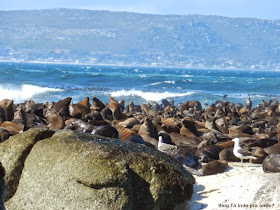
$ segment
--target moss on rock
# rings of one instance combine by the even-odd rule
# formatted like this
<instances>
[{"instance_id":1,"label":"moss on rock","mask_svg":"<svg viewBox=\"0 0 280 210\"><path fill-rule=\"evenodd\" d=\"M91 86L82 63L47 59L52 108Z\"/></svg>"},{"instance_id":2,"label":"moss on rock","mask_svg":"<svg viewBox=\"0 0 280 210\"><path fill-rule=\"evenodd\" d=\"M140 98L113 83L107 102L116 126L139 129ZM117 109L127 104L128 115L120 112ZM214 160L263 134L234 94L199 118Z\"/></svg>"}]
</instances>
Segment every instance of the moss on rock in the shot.
<instances>
[{"instance_id":1,"label":"moss on rock","mask_svg":"<svg viewBox=\"0 0 280 210\"><path fill-rule=\"evenodd\" d=\"M51 209L172 209L179 203L191 198L193 191L193 185L195 181L191 174L184 170L180 163L166 155L152 148L137 144L124 142L104 137L71 131L59 130L50 138L37 142L32 149L25 162L25 166L19 184L16 194L5 204L8 209L43 209L47 207Z\"/></svg>"}]
</instances>

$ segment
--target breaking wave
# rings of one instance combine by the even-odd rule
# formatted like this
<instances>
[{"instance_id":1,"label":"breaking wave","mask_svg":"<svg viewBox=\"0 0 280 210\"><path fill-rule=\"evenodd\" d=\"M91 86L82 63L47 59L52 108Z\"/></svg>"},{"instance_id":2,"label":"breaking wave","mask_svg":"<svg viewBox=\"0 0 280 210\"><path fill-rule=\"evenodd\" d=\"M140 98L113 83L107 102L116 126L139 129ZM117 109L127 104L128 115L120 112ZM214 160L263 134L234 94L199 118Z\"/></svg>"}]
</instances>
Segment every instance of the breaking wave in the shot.
<instances>
[{"instance_id":1,"label":"breaking wave","mask_svg":"<svg viewBox=\"0 0 280 210\"><path fill-rule=\"evenodd\" d=\"M120 90L116 91L110 92L110 95L113 97L119 97L136 96L140 97L148 101L161 101L162 99L171 98L188 96L196 93L194 92L177 93L167 92L146 92L138 90Z\"/></svg>"},{"instance_id":2,"label":"breaking wave","mask_svg":"<svg viewBox=\"0 0 280 210\"><path fill-rule=\"evenodd\" d=\"M13 100L16 102L21 102L25 100L30 99L36 95L45 93L50 92L62 92L63 90L55 88L42 87L33 85L24 84L24 85L15 86L13 85L0 85L0 100L5 99L5 98Z\"/></svg>"}]
</instances>

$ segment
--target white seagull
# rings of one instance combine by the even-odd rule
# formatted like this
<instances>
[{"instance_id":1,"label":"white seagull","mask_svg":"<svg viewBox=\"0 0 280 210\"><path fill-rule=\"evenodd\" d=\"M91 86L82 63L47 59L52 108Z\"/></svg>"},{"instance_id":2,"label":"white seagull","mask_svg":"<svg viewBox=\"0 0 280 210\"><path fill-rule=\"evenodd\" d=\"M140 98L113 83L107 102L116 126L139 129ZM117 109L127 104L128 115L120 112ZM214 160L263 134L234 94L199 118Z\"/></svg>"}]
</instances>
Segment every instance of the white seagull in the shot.
<instances>
[{"instance_id":1,"label":"white seagull","mask_svg":"<svg viewBox=\"0 0 280 210\"><path fill-rule=\"evenodd\" d=\"M178 149L176 145L172 145L164 142L163 137L160 133L158 139L159 140L158 143L158 150L162 152L172 156L173 155L177 154L178 153Z\"/></svg>"},{"instance_id":2,"label":"white seagull","mask_svg":"<svg viewBox=\"0 0 280 210\"><path fill-rule=\"evenodd\" d=\"M256 157L252 156L252 153L247 150L243 149L240 145L240 139L238 138L233 138L235 139L231 140L235 142L233 152L236 157L240 159L241 159L241 163L243 163L243 159L257 159Z\"/></svg>"}]
</instances>

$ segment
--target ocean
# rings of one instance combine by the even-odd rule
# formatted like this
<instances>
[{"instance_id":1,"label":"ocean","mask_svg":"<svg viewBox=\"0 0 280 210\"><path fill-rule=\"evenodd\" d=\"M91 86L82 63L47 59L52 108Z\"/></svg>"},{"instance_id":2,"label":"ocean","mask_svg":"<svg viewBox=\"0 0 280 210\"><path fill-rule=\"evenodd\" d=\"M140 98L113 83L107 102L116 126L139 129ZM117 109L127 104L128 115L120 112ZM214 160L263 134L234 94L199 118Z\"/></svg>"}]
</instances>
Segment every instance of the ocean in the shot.
<instances>
[{"instance_id":1,"label":"ocean","mask_svg":"<svg viewBox=\"0 0 280 210\"><path fill-rule=\"evenodd\" d=\"M174 99L175 104L186 101L193 100L197 100L201 102L204 107L205 103L211 104L218 100L227 101L245 104L247 96L250 96L254 106L261 103L262 99L266 100L275 98L280 99L280 72L276 71L229 70L200 69L163 68L141 67L94 66L84 65L48 64L20 63L0 63L0 100L6 98L12 99L16 103L21 103L27 100L31 99L37 102L56 102L67 97L72 97L72 102L75 103L87 97L98 97L102 102L107 103L110 95L118 100L125 100L127 105L132 100L136 104L146 103L152 101L160 103L162 99Z\"/></svg>"}]
</instances>

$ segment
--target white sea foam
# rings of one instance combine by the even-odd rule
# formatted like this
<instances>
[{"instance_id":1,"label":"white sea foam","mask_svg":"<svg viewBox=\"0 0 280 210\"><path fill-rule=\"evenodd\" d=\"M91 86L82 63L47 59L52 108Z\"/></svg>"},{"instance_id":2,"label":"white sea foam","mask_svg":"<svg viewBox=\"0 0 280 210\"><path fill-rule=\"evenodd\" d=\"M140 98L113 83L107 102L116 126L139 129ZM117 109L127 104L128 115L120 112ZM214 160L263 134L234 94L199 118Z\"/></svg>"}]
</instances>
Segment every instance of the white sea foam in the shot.
<instances>
[{"instance_id":1,"label":"white sea foam","mask_svg":"<svg viewBox=\"0 0 280 210\"><path fill-rule=\"evenodd\" d=\"M181 77L188 77L186 78L190 77L193 77L193 75L184 75Z\"/></svg>"},{"instance_id":2,"label":"white sea foam","mask_svg":"<svg viewBox=\"0 0 280 210\"><path fill-rule=\"evenodd\" d=\"M162 83L160 82L155 82L157 83L152 83L144 86L144 87L157 85Z\"/></svg>"},{"instance_id":3,"label":"white sea foam","mask_svg":"<svg viewBox=\"0 0 280 210\"><path fill-rule=\"evenodd\" d=\"M171 84L175 84L175 81L164 81L164 83Z\"/></svg>"},{"instance_id":4,"label":"white sea foam","mask_svg":"<svg viewBox=\"0 0 280 210\"><path fill-rule=\"evenodd\" d=\"M8 85L6 86L0 85L0 100L5 99L5 98L13 100L16 102L21 102L28 99L32 99L35 95L40 94L47 92L60 92L64 90L54 88L42 87L33 85L29 85L25 84L26 85L16 86Z\"/></svg>"},{"instance_id":5,"label":"white sea foam","mask_svg":"<svg viewBox=\"0 0 280 210\"><path fill-rule=\"evenodd\" d=\"M145 92L138 90L118 90L120 91L115 91L110 93L111 96L114 97L120 97L133 96L137 96L141 97L147 101L161 101L162 99L169 98L182 97L194 94L194 92L179 93L163 92Z\"/></svg>"}]
</instances>

